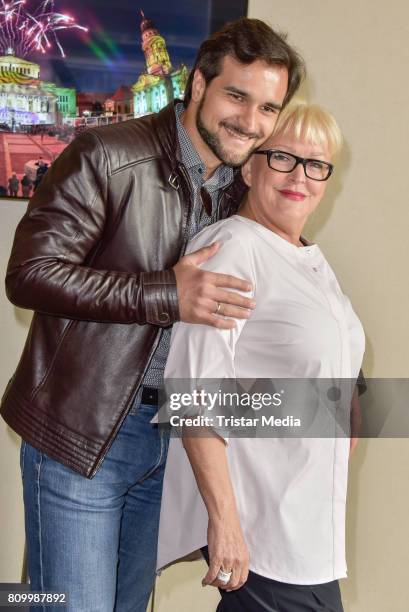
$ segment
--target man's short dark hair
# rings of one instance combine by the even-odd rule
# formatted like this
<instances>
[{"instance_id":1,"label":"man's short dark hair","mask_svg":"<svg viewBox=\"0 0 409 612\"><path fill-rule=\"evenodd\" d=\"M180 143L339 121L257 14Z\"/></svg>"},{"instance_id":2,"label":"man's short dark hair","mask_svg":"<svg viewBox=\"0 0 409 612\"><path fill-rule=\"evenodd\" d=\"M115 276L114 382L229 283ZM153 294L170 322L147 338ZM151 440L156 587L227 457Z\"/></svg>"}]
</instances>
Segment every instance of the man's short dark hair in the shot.
<instances>
[{"instance_id":1,"label":"man's short dark hair","mask_svg":"<svg viewBox=\"0 0 409 612\"><path fill-rule=\"evenodd\" d=\"M272 28L262 21L257 19L243 18L227 23L222 29L212 35L202 43L187 82L184 100L185 108L189 103L191 99L193 77L196 69L200 70L207 85L220 74L223 57L230 56L244 64L249 64L257 60L261 60L272 66L274 65L286 67L288 72L288 88L283 103L283 107L287 104L298 88L305 75L305 65L303 59L286 41L286 35L276 33Z\"/></svg>"}]
</instances>

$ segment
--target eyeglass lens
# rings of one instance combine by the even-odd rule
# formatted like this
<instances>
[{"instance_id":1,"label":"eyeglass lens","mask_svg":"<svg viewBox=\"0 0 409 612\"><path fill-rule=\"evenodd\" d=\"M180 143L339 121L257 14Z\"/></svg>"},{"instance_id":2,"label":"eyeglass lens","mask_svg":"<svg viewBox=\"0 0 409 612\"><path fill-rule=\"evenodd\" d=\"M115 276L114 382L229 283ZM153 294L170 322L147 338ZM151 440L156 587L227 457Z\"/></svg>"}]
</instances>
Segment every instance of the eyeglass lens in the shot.
<instances>
[{"instance_id":1,"label":"eyeglass lens","mask_svg":"<svg viewBox=\"0 0 409 612\"><path fill-rule=\"evenodd\" d=\"M268 158L269 167L273 169L282 172L291 172L296 167L297 163L300 163L296 157L288 153L280 151L271 151ZM305 161L304 170L307 177L316 180L324 180L330 175L330 168L328 164L319 160L311 160Z\"/></svg>"}]
</instances>

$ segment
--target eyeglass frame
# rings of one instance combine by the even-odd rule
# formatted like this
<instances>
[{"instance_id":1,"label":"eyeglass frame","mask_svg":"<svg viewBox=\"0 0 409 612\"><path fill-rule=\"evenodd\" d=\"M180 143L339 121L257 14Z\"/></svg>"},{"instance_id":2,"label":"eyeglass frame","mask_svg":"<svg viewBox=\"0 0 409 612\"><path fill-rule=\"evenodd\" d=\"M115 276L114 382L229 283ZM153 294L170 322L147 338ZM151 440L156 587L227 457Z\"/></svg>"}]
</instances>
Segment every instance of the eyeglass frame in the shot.
<instances>
[{"instance_id":1,"label":"eyeglass frame","mask_svg":"<svg viewBox=\"0 0 409 612\"><path fill-rule=\"evenodd\" d=\"M265 150L260 150L254 151L254 154L262 154L267 156L267 163L269 168L275 171L283 173L290 173L294 171L296 167L300 164L303 166L305 176L311 180L322 182L328 180L332 173L334 169L334 165L328 162L314 158L303 158L291 153L277 149L267 149ZM273 152L279 152L294 158L295 162L294 167L290 170L280 170L271 167L270 162L271 156ZM308 162L315 162L318 161L328 167L328 175L324 178L321 179L312 177L307 175L306 166Z\"/></svg>"}]
</instances>

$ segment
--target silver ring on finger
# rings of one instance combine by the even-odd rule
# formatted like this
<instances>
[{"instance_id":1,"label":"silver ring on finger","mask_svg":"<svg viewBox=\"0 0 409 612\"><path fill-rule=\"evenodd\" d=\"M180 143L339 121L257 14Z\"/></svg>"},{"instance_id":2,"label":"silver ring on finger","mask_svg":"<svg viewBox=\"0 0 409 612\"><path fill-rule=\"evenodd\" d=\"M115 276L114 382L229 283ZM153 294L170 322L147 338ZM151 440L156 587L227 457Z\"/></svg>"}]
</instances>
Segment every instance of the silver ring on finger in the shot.
<instances>
[{"instance_id":1,"label":"silver ring on finger","mask_svg":"<svg viewBox=\"0 0 409 612\"><path fill-rule=\"evenodd\" d=\"M229 581L232 575L232 571L228 572L223 571L225 570L220 569L217 575L217 579L221 582L225 584L227 584Z\"/></svg>"},{"instance_id":2,"label":"silver ring on finger","mask_svg":"<svg viewBox=\"0 0 409 612\"><path fill-rule=\"evenodd\" d=\"M221 309L221 303L219 302L217 302L217 307L214 313L215 314L219 314Z\"/></svg>"}]
</instances>

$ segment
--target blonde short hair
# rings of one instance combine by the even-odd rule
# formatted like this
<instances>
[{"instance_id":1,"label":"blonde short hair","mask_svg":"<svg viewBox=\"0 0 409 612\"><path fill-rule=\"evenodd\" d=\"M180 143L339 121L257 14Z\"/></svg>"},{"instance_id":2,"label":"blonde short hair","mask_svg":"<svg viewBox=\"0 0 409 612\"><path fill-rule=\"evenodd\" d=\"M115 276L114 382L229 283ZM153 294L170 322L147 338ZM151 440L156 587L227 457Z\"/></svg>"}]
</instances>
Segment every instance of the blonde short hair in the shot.
<instances>
[{"instance_id":1,"label":"blonde short hair","mask_svg":"<svg viewBox=\"0 0 409 612\"><path fill-rule=\"evenodd\" d=\"M343 139L341 131L335 119L327 110L320 106L313 104L309 104L304 101L298 100L293 100L282 110L279 116L272 136L291 133L298 139L304 139L311 143L322 145L327 147L331 156L336 155L342 147Z\"/></svg>"}]
</instances>

